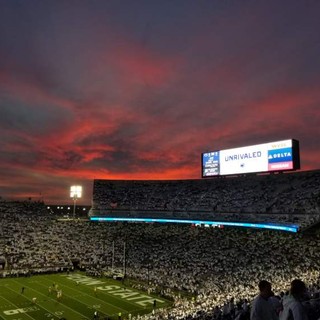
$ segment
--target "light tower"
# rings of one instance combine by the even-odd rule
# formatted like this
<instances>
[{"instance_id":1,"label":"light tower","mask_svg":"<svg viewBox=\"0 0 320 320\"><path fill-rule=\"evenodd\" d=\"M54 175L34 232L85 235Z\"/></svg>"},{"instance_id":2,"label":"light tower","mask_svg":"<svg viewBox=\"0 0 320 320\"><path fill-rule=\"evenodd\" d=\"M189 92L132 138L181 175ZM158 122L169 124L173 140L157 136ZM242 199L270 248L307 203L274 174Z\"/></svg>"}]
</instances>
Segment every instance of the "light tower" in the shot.
<instances>
[{"instance_id":1,"label":"light tower","mask_svg":"<svg viewBox=\"0 0 320 320\"><path fill-rule=\"evenodd\" d=\"M73 218L75 218L76 204L77 199L80 198L81 198L82 194L82 186L78 186L74 185L76 186L71 186L70 191L70 196L73 200L74 201L73 214Z\"/></svg>"}]
</instances>

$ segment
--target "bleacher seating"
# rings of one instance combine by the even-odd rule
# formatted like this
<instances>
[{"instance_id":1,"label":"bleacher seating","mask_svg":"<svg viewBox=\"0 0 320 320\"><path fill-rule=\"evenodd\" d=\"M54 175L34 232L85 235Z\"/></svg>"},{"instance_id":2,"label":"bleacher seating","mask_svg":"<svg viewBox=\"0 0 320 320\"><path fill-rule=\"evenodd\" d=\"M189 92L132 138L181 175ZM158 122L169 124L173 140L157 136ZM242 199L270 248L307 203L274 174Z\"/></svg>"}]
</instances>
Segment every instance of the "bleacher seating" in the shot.
<instances>
[{"instance_id":1,"label":"bleacher seating","mask_svg":"<svg viewBox=\"0 0 320 320\"><path fill-rule=\"evenodd\" d=\"M250 302L257 293L258 280L265 279L271 282L276 296L286 290L292 279L299 278L307 283L310 295L307 302L315 315L308 320L317 320L320 315L320 234L306 237L303 232L295 234L254 229L193 227L189 225L121 223L98 223L80 219L62 221L42 203L0 201L0 273L3 277L30 275L37 273L71 270L78 266L93 276L101 276L110 270L113 259L115 268L124 271L124 241L126 245L126 276L139 281L138 288L159 293L174 300L174 307L170 309L159 309L156 314L136 317L140 320L181 319L185 320L224 319L233 320L245 313L243 306L246 298L250 309ZM192 216L217 217L233 220L237 219L264 220L279 222L317 220L319 216L320 171L266 176L232 177L224 179L174 181L116 181L96 180L94 186L94 211L104 214L126 214L130 216L155 214L176 217L188 217ZM114 243L115 249L114 259L112 247Z\"/></svg>"},{"instance_id":2,"label":"bleacher seating","mask_svg":"<svg viewBox=\"0 0 320 320\"><path fill-rule=\"evenodd\" d=\"M213 219L293 223L298 223L301 227L306 227L318 221L320 214L320 170L315 171L287 173L266 175L255 175L196 180L135 181L121 180L95 180L94 185L92 215L110 215L132 217L157 217L201 219Z\"/></svg>"}]
</instances>

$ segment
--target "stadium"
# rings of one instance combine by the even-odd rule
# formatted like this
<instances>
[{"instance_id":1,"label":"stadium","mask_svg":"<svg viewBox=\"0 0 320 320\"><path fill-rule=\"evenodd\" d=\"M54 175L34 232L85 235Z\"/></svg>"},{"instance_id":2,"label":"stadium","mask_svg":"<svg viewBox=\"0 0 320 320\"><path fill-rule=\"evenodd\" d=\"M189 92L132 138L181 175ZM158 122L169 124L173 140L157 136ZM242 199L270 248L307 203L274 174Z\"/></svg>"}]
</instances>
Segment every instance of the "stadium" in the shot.
<instances>
[{"instance_id":1,"label":"stadium","mask_svg":"<svg viewBox=\"0 0 320 320\"><path fill-rule=\"evenodd\" d=\"M1 0L0 8L0 320L320 320L320 125L320 1L282 0L255 1L187 0L163 1L133 0Z\"/></svg>"},{"instance_id":2,"label":"stadium","mask_svg":"<svg viewBox=\"0 0 320 320\"><path fill-rule=\"evenodd\" d=\"M274 295L274 312L279 316L279 305L287 293L292 279L300 279L307 285L308 294L302 302L310 320L318 320L320 316L320 235L319 231L320 213L320 170L299 171L299 143L295 140L285 140L266 144L202 153L201 158L202 179L186 180L111 180L95 179L93 183L92 204L91 208L82 208L69 215L41 201L11 201L2 199L0 203L0 288L0 319L69 319L182 319L186 320L219 319L238 320L250 318L253 300L257 295L259 280L271 282Z\"/></svg>"}]
</instances>

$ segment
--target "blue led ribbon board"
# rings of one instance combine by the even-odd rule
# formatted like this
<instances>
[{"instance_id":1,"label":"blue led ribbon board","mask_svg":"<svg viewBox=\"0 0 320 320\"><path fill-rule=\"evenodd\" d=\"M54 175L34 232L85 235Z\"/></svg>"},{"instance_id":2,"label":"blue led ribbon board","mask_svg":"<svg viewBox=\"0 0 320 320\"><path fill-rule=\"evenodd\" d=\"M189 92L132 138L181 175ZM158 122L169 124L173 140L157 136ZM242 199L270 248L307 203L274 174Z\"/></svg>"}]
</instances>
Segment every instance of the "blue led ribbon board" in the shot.
<instances>
[{"instance_id":1,"label":"blue led ribbon board","mask_svg":"<svg viewBox=\"0 0 320 320\"><path fill-rule=\"evenodd\" d=\"M284 231L297 233L299 226L297 225L291 225L269 224L258 223L242 222L236 222L214 221L192 220L168 219L146 218L133 218L111 217L101 217L97 216L95 217L90 217L90 221L107 222L134 222L157 223L176 223L193 224L200 225L219 226L224 225L222 226L251 228L266 229Z\"/></svg>"}]
</instances>

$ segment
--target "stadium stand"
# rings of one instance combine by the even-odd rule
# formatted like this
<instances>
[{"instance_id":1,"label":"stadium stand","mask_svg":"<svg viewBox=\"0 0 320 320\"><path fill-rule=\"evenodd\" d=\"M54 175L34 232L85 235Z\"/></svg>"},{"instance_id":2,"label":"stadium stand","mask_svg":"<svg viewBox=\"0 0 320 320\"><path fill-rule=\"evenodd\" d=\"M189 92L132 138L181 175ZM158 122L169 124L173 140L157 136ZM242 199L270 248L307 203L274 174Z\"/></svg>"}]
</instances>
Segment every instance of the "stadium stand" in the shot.
<instances>
[{"instance_id":1,"label":"stadium stand","mask_svg":"<svg viewBox=\"0 0 320 320\"><path fill-rule=\"evenodd\" d=\"M92 216L143 217L161 217L171 218L236 221L298 223L303 229L319 222L320 210L320 170L315 171L261 175L254 175L235 177L223 177L213 179L168 181L144 181L94 180L93 204L91 212Z\"/></svg>"},{"instance_id":2,"label":"stadium stand","mask_svg":"<svg viewBox=\"0 0 320 320\"><path fill-rule=\"evenodd\" d=\"M174 306L170 309L158 309L154 315L135 316L138 320L178 319L189 320L216 319L233 320L249 319L251 301L258 293L257 285L260 279L270 280L276 299L283 299L291 281L297 277L307 283L309 295L303 303L311 320L318 320L320 316L320 235L305 236L303 232L295 234L264 230L231 228L200 228L188 225L121 223L97 223L81 219L61 221L41 202L12 202L0 201L0 273L2 277L28 276L39 273L58 272L80 268L91 275L102 276L111 269L113 243L115 247L114 266L121 271L124 264L123 246L125 241L127 250L125 271L128 281L135 280L133 285L141 289L159 293L174 300ZM200 214L206 209L209 216L221 212L226 219L238 217L244 212L247 219L255 215L266 215L276 221L284 216L290 219L297 217L303 221L303 215L318 219L319 207L320 171L264 176L189 181L95 181L94 208L106 214L118 211L122 214L127 211L130 215L137 213L149 214L154 211L165 214L175 213ZM195 210L204 204L203 210Z\"/></svg>"}]
</instances>

